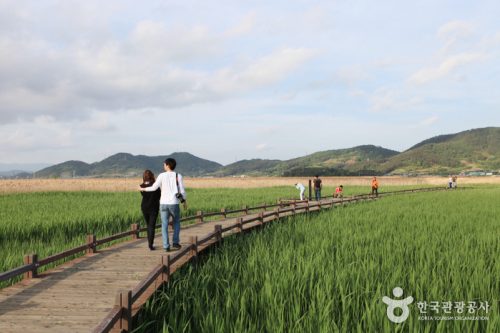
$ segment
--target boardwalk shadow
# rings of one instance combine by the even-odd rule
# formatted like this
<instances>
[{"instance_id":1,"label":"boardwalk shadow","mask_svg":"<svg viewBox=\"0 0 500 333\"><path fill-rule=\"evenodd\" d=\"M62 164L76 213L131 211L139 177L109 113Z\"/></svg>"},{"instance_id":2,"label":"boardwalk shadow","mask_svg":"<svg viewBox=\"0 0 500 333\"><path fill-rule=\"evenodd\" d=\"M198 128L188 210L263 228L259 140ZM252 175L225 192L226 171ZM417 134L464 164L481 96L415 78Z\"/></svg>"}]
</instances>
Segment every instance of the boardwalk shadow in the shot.
<instances>
[{"instance_id":1,"label":"boardwalk shadow","mask_svg":"<svg viewBox=\"0 0 500 333\"><path fill-rule=\"evenodd\" d=\"M44 291L55 286L62 281L65 280L75 274L87 271L92 275L92 266L98 262L103 260L124 250L144 247L145 251L145 256L158 255L147 250L147 239L141 239L136 241L130 241L108 248L103 249L96 254L91 256L85 256L77 258L75 263L69 262L56 267L52 270L63 270L55 272L48 271L41 274L37 282L26 286L9 296L4 300L0 300L0 316L9 312L23 309L36 308L39 302L33 302ZM113 306L112 299L110 299L110 310ZM13 287L9 287L4 290L8 290ZM88 292L93 293L90 289Z\"/></svg>"}]
</instances>

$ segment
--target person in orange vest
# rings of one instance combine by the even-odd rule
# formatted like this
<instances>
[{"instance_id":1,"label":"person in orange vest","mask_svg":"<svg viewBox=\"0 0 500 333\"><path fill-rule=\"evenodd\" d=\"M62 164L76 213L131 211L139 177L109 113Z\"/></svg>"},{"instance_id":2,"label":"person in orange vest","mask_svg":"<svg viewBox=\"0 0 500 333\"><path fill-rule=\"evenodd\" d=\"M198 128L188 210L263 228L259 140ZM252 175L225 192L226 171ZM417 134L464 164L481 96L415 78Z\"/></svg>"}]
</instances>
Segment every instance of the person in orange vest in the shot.
<instances>
[{"instance_id":1,"label":"person in orange vest","mask_svg":"<svg viewBox=\"0 0 500 333\"><path fill-rule=\"evenodd\" d=\"M372 189L371 194L373 195L375 193L377 197L378 195L378 190L379 184L377 178L374 176L371 183L371 187Z\"/></svg>"},{"instance_id":2,"label":"person in orange vest","mask_svg":"<svg viewBox=\"0 0 500 333\"><path fill-rule=\"evenodd\" d=\"M335 198L342 198L343 196L343 185L338 186L335 190L334 197Z\"/></svg>"}]
</instances>

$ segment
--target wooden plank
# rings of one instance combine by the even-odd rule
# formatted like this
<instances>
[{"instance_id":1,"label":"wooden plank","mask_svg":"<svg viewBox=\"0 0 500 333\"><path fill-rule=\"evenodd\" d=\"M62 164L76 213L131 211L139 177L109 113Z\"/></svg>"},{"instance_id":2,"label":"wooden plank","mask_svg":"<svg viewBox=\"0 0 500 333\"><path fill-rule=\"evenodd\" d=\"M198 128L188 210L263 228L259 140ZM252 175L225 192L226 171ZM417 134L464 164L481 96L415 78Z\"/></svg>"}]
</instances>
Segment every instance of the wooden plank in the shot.
<instances>
[{"instance_id":1,"label":"wooden plank","mask_svg":"<svg viewBox=\"0 0 500 333\"><path fill-rule=\"evenodd\" d=\"M130 298L124 299L130 312L121 323L126 326L130 324L129 316L135 314L168 274L151 275L153 270L166 254L160 247L157 251L148 251L145 239L129 240L101 249L97 253L78 258L55 268L41 273L40 277L0 290L0 332L21 331L32 332L88 332L103 322L114 306L113 298L120 289L131 290L135 288L135 304L131 305ZM258 227L265 223L277 220L278 217L291 216L296 212L302 212L319 210L320 203L325 209L344 202L370 199L368 194L351 199L325 199L318 203L309 205L308 201L264 206L268 208L275 207L284 207L279 211L269 211L250 214L243 216L243 220L236 217L232 217L217 221L208 221L183 227L181 234L182 250L169 253L175 259L170 267L170 275L199 252L207 249L221 240L221 236L225 237L242 231L245 224L245 230ZM156 235L155 244L161 244L161 235ZM253 209L246 207L233 212L236 213ZM88 244L94 245L94 239L89 239ZM232 212L225 210L226 216ZM216 215L224 215L222 211ZM220 230L228 230L224 234Z\"/></svg>"}]
</instances>

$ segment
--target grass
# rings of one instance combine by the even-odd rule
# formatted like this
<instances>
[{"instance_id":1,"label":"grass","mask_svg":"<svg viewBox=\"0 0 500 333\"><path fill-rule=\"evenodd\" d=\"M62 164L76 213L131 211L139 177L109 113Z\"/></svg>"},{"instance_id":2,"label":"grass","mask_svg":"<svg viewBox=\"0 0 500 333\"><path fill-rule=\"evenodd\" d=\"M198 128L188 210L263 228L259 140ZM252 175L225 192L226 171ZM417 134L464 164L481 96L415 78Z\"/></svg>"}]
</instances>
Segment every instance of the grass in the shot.
<instances>
[{"instance_id":1,"label":"grass","mask_svg":"<svg viewBox=\"0 0 500 333\"><path fill-rule=\"evenodd\" d=\"M140 206L141 196L138 192L54 192L20 193L4 195L0 195L0 272L22 265L24 254L37 253L40 259L84 243L86 235L94 233L99 238L130 229L130 224L139 222L144 227ZM277 187L264 189L188 189L189 208L182 211L182 216L194 215L198 211L219 211L221 207L225 206L229 209L238 209L245 205L259 205L263 203L275 203L277 197L287 197L296 196L296 190L292 187ZM0 287L9 284L0 282Z\"/></svg>"},{"instance_id":2,"label":"grass","mask_svg":"<svg viewBox=\"0 0 500 333\"><path fill-rule=\"evenodd\" d=\"M0 193L41 192L63 191L67 192L72 191L126 192L134 191L141 181L137 178L115 178L111 179L93 178L79 179L73 179L0 179ZM249 188L280 187L286 187L301 181L304 185L308 184L308 177L248 177L244 178L232 177L224 178L185 178L186 188L234 188L238 189ZM426 177L405 177L392 176L388 177L378 177L382 186L423 186L427 185L444 186L449 178L432 176ZM321 177L325 186L335 187L341 184L347 187L355 186L370 187L371 177ZM484 184L500 184L500 176L494 177L459 177L458 181L459 185Z\"/></svg>"},{"instance_id":3,"label":"grass","mask_svg":"<svg viewBox=\"0 0 500 333\"><path fill-rule=\"evenodd\" d=\"M486 187L464 191L437 192L388 197L376 202L363 203L308 216L302 216L274 224L260 232L241 237L227 239L222 247L206 257L202 265L185 267L174 275L173 280L150 300L138 318L139 327L135 332L500 332L499 300L500 290L500 262L497 257L500 252L500 222L499 187ZM456 320L444 321L421 321L416 304L420 301L478 301L488 301L491 307L488 314L481 310L478 315L489 316L489 321ZM409 319L401 324L391 323L386 317L386 306L381 302L383 295L393 298L391 290L397 286L404 289L404 297L411 295L415 300L411 306Z\"/></svg>"},{"instance_id":4,"label":"grass","mask_svg":"<svg viewBox=\"0 0 500 333\"><path fill-rule=\"evenodd\" d=\"M99 238L130 229L130 224L139 222L144 227L140 207L141 195L137 192L107 192L77 191L75 192L39 192L6 194L0 195L0 273L21 265L25 254L36 253L40 259L85 243L86 234L94 234ZM298 191L292 186L280 187L235 189L222 188L212 189L188 189L189 209L181 211L182 216L194 215L198 211L219 211L224 206L229 209L239 209L245 205L256 206L265 203L276 203L277 198L290 198L298 196ZM354 186L345 188L346 195L368 192L367 187ZM330 195L334 189L330 187L325 187L322 195ZM0 282L0 288L19 280L15 279L9 282ZM401 186L387 188L387 190L406 188ZM53 266L46 266L39 271L42 271Z\"/></svg>"}]
</instances>

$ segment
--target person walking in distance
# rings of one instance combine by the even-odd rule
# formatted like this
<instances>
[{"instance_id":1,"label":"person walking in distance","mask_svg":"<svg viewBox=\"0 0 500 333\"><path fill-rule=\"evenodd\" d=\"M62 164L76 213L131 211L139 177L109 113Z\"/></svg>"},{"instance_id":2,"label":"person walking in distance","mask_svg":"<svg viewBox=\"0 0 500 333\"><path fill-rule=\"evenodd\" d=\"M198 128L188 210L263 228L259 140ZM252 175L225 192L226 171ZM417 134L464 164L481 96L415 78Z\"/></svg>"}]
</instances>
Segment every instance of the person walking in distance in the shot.
<instances>
[{"instance_id":1,"label":"person walking in distance","mask_svg":"<svg viewBox=\"0 0 500 333\"><path fill-rule=\"evenodd\" d=\"M319 201L321 198L321 196L322 182L318 175L315 175L315 177L313 180L314 185L315 197L316 201Z\"/></svg>"},{"instance_id":2,"label":"person walking in distance","mask_svg":"<svg viewBox=\"0 0 500 333\"><path fill-rule=\"evenodd\" d=\"M154 242L156 223L159 211L160 203L161 190L157 189L156 191L150 192L141 191L142 199L141 208L145 222L147 226L147 232L148 244L150 251L154 250ZM143 174L143 183L139 185L142 189L150 186L155 182L155 178L153 173L149 170L145 170Z\"/></svg>"},{"instance_id":3,"label":"person walking in distance","mask_svg":"<svg viewBox=\"0 0 500 333\"><path fill-rule=\"evenodd\" d=\"M300 200L304 200L305 186L301 183L296 183L294 187L300 191Z\"/></svg>"},{"instance_id":4,"label":"person walking in distance","mask_svg":"<svg viewBox=\"0 0 500 333\"><path fill-rule=\"evenodd\" d=\"M371 183L371 187L372 191L371 192L372 196L374 193L378 198L378 190L379 184L377 178L374 176Z\"/></svg>"},{"instance_id":5,"label":"person walking in distance","mask_svg":"<svg viewBox=\"0 0 500 333\"><path fill-rule=\"evenodd\" d=\"M450 174L448 180L448 188L451 189L453 185L453 178Z\"/></svg>"},{"instance_id":6,"label":"person walking in distance","mask_svg":"<svg viewBox=\"0 0 500 333\"><path fill-rule=\"evenodd\" d=\"M343 185L338 186L335 190L335 192L333 196L335 198L342 198L343 196Z\"/></svg>"},{"instance_id":7,"label":"person walking in distance","mask_svg":"<svg viewBox=\"0 0 500 333\"><path fill-rule=\"evenodd\" d=\"M159 188L161 189L160 206L160 214L162 222L162 231L163 247L166 252L170 251L170 247L168 231L168 223L171 215L173 219L173 226L174 230L173 235L173 242L172 246L175 251L181 248L180 241L180 211L179 204L183 203L184 207L187 208L186 199L185 201L186 195L183 183L183 179L182 175L175 172L176 162L174 158L167 158L164 163L164 168L165 172L161 173L153 184L149 187L140 188L141 191L151 192L155 191Z\"/></svg>"}]
</instances>

